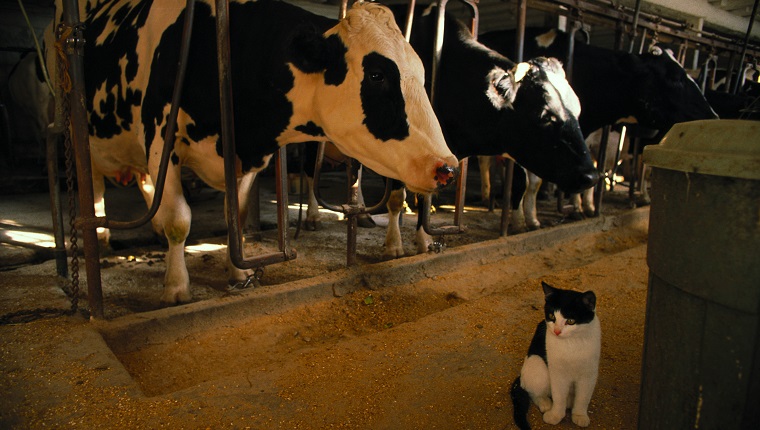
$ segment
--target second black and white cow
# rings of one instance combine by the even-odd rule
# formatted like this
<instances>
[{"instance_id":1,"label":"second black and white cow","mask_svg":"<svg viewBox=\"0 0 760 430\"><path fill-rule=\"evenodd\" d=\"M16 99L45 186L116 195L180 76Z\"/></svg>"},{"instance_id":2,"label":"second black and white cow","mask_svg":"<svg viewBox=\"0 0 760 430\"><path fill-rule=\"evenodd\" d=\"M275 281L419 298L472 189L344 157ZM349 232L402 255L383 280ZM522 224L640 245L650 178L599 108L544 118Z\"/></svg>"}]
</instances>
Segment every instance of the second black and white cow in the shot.
<instances>
[{"instance_id":1,"label":"second black and white cow","mask_svg":"<svg viewBox=\"0 0 760 430\"><path fill-rule=\"evenodd\" d=\"M266 166L277 147L294 142L321 140L333 142L344 152L384 175L402 180L417 192L429 193L446 184L458 162L446 145L442 133L424 89L424 71L420 59L404 39L388 8L374 3L356 3L339 24L279 1L260 0L247 2L231 2L229 11L237 162L242 210L254 175ZM171 100L184 18L184 4L133 0L93 2L85 7L85 69L90 138L96 192L102 198L102 177L156 177ZM189 278L184 259L184 246L192 217L180 184L180 166L187 166L214 188L224 190L223 162L221 157L217 59L213 1L199 1L196 6L189 62L173 151L162 201L153 225L165 234L169 245L163 302L182 302L190 300ZM247 273L230 265L231 280L245 279ZM152 201L152 192L145 181L143 190L147 203Z\"/></svg>"},{"instance_id":2,"label":"second black and white cow","mask_svg":"<svg viewBox=\"0 0 760 430\"><path fill-rule=\"evenodd\" d=\"M576 192L594 185L598 176L584 142L577 118L580 113L580 103L568 83L560 63L553 58L537 58L518 64L479 43L465 26L450 15L446 13L444 37L435 91L434 109L440 121L448 144L454 154L460 158L478 155L509 155L522 165L527 166L546 180L557 183L560 188L569 192ZM437 16L437 6L416 7L410 41L425 65L430 80ZM399 226L399 217L405 197L403 187L394 191L389 204L389 225L386 237L384 256L389 259L404 255ZM418 224L417 233L417 252L426 252L430 240ZM397 22L403 26L407 11L407 6L392 6Z\"/></svg>"},{"instance_id":3,"label":"second black and white cow","mask_svg":"<svg viewBox=\"0 0 760 430\"><path fill-rule=\"evenodd\" d=\"M697 85L669 51L658 48L641 55L607 49L577 42L574 46L572 86L579 98L583 111L578 120L585 136L604 126L622 121L635 122L641 126L665 132L676 123L717 117ZM525 32L524 54L526 58L541 56L554 56L566 63L569 43L569 34L556 29L530 28ZM515 31L495 31L482 34L478 39L485 45L505 55L511 55L515 48ZM532 229L539 226L534 211L528 210L526 222ZM533 177L527 193L535 195L541 182ZM523 166L530 172L530 166Z\"/></svg>"}]
</instances>

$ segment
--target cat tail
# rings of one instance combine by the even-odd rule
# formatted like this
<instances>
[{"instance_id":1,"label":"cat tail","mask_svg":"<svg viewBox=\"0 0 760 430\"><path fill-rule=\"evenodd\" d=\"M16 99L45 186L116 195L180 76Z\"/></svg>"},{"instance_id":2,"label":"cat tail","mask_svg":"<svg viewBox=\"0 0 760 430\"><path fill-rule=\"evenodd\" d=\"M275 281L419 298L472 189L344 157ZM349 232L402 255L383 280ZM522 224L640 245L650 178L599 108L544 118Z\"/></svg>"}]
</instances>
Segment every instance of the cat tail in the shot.
<instances>
[{"instance_id":1,"label":"cat tail","mask_svg":"<svg viewBox=\"0 0 760 430\"><path fill-rule=\"evenodd\" d=\"M530 397L528 393L521 385L520 377L518 376L511 387L511 392L510 392L513 404L513 417L515 423L520 430L530 430L531 428L527 419L527 415L530 405Z\"/></svg>"}]
</instances>

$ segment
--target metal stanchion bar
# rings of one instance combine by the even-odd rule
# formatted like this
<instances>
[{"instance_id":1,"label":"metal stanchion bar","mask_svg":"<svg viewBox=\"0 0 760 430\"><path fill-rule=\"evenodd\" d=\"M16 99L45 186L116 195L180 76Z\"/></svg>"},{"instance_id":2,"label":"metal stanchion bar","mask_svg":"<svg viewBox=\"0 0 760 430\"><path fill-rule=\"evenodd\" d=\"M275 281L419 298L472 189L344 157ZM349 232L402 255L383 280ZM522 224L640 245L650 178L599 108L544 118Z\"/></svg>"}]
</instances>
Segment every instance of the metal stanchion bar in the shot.
<instances>
[{"instance_id":1,"label":"metal stanchion bar","mask_svg":"<svg viewBox=\"0 0 760 430\"><path fill-rule=\"evenodd\" d=\"M755 17L757 13L760 0L755 0L749 22L748 27L743 43L739 64L739 69L743 72L742 66L744 63L747 52L747 48L754 23ZM733 93L737 94L744 80L744 76L742 76L737 78L734 86Z\"/></svg>"},{"instance_id":2,"label":"metal stanchion bar","mask_svg":"<svg viewBox=\"0 0 760 430\"><path fill-rule=\"evenodd\" d=\"M502 211L500 223L500 236L504 237L508 235L508 230L512 208L512 188L515 164L514 160L507 158L505 162L502 185ZM523 62L524 52L524 42L527 16L527 0L518 0L516 6L517 27L516 31L515 48L515 57L513 60L518 63Z\"/></svg>"},{"instance_id":3,"label":"metal stanchion bar","mask_svg":"<svg viewBox=\"0 0 760 430\"><path fill-rule=\"evenodd\" d=\"M261 255L246 260L243 255L241 221L239 215L238 189L236 173L236 163L234 127L229 30L229 0L217 0L216 5L216 20L220 99L221 111L221 127L225 173L226 201L226 215L228 227L228 244L230 260L232 264L241 269L259 268L263 266L296 258L295 250L290 248L287 236L288 223L285 148L281 147L277 155L276 167L277 185L278 225L280 233L279 240L280 252Z\"/></svg>"},{"instance_id":4,"label":"metal stanchion bar","mask_svg":"<svg viewBox=\"0 0 760 430\"><path fill-rule=\"evenodd\" d=\"M468 166L468 162L466 158L460 161L455 202L454 226L447 226L435 228L430 227L430 209L432 205L432 195L425 196L419 216L423 228L426 233L432 235L460 234L466 231L462 225ZM430 98L431 104L435 106L436 85L440 66L440 59L444 41L445 19L445 11L449 0L438 0L438 12L436 24L436 31L434 39L433 58L431 67ZM479 13L476 0L460 0L470 7L472 13L471 30L473 37L477 38L479 19Z\"/></svg>"},{"instance_id":5,"label":"metal stanchion bar","mask_svg":"<svg viewBox=\"0 0 760 430\"><path fill-rule=\"evenodd\" d=\"M86 266L89 305L92 318L103 318L103 299L99 260L99 251L96 227L86 222L95 218L94 205L94 197L92 183L92 169L88 133L85 99L83 60L83 51L82 27L79 19L77 2L73 0L68 0L63 3L63 25L73 29L70 38L66 42L66 48L72 85L72 89L69 95L71 119L71 136L76 158L76 163L80 216L78 221L83 221L81 227L84 246L84 255Z\"/></svg>"},{"instance_id":6,"label":"metal stanchion bar","mask_svg":"<svg viewBox=\"0 0 760 430\"><path fill-rule=\"evenodd\" d=\"M51 212L55 245L54 252L56 263L56 272L60 277L67 278L68 276L67 253L65 243L65 238L63 218L61 207L60 189L58 178L59 171L58 166L58 141L59 133L55 133L49 129L46 138L46 156Z\"/></svg>"},{"instance_id":7,"label":"metal stanchion bar","mask_svg":"<svg viewBox=\"0 0 760 430\"><path fill-rule=\"evenodd\" d=\"M139 227L150 221L156 214L161 202L167 173L168 164L174 145L177 119L186 70L194 16L194 8L195 0L188 0L186 4L183 30L178 67L175 78L175 83L172 96L172 102L164 136L164 145L159 165L159 170L154 182L155 187L153 200L149 209L142 217L132 221L113 221L103 217L94 218L91 222L92 226L116 229L131 229Z\"/></svg>"},{"instance_id":8,"label":"metal stanchion bar","mask_svg":"<svg viewBox=\"0 0 760 430\"><path fill-rule=\"evenodd\" d=\"M603 127L600 147L598 152L597 163L597 170L602 180L597 183L594 189L594 196L593 194L595 208L594 213L595 216L599 216L601 212L601 207L603 196L605 189L605 178L607 151L607 144L609 139L611 127L609 125ZM613 165L611 180L614 180L614 173L615 169Z\"/></svg>"}]
</instances>

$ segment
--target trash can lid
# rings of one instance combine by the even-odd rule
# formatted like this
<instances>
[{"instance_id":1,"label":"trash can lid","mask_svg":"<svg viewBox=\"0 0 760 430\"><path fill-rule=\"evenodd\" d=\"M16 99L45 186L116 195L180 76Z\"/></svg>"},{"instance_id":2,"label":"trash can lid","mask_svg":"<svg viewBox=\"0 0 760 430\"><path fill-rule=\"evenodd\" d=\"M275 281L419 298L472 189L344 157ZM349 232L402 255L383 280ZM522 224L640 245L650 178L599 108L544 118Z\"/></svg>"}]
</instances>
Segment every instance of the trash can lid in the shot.
<instances>
[{"instance_id":1,"label":"trash can lid","mask_svg":"<svg viewBox=\"0 0 760 430\"><path fill-rule=\"evenodd\" d=\"M692 173L696 173L755 180L760 180L760 122L745 120L702 120L675 124L658 145L646 146L643 153L643 161L649 166Z\"/></svg>"}]
</instances>

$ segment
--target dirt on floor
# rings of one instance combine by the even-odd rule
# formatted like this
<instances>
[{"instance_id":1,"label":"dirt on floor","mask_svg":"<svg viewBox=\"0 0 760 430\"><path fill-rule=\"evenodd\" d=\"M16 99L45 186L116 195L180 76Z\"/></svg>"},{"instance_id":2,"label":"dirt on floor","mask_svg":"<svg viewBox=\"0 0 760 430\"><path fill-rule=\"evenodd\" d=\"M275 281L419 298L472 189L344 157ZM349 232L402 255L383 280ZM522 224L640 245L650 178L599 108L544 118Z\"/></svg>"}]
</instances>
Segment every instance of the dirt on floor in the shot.
<instances>
[{"instance_id":1,"label":"dirt on floor","mask_svg":"<svg viewBox=\"0 0 760 430\"><path fill-rule=\"evenodd\" d=\"M451 238L452 264L449 270L433 270L419 255L420 264L406 266L409 282L386 285L356 285L347 292L305 301L286 300L275 310L178 329L169 320L155 317L163 270L162 254L154 249L136 250L104 258L103 276L105 288L107 321L93 323L78 315L0 327L0 428L221 428L490 429L513 428L509 387L518 373L535 328L542 315L543 298L541 280L561 288L596 291L603 334L599 380L590 407L591 429L636 429L647 284L646 225L641 228L608 228L523 252L493 252L481 258L465 255L479 251ZM54 276L53 261L3 272L0 313L41 303L64 307L67 302ZM276 291L281 283L296 282L317 274L341 276L352 271L344 268L342 244L333 251L323 242L297 245L300 260L270 267L260 294ZM206 301L236 300L223 278L223 250L187 254L196 304ZM108 330L123 317L130 317L155 330L177 330L176 334L158 339L137 334L122 339ZM360 263L372 265L383 264L377 250L382 238L359 235ZM556 427L544 425L535 406L528 416L534 428L575 428L568 418ZM498 245L501 238L486 238ZM456 254L458 246L467 253Z\"/></svg>"}]
</instances>

